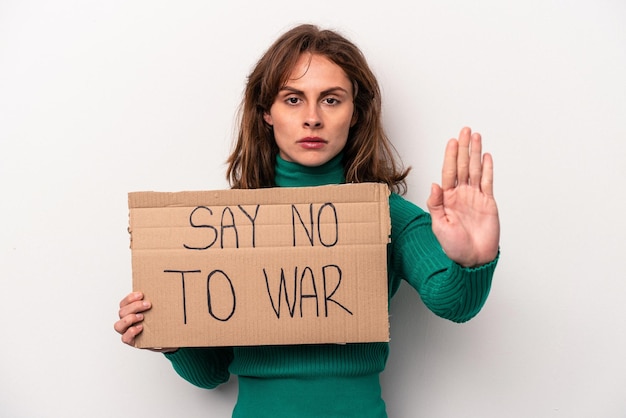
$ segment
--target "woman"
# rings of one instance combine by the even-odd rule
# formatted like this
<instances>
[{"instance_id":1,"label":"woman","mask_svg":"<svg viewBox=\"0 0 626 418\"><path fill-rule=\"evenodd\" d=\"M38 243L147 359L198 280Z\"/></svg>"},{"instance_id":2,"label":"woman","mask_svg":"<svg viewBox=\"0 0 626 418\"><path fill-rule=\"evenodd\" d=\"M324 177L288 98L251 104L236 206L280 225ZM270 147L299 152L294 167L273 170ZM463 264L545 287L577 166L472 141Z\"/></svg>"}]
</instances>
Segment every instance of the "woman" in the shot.
<instances>
[{"instance_id":1,"label":"woman","mask_svg":"<svg viewBox=\"0 0 626 418\"><path fill-rule=\"evenodd\" d=\"M389 298L394 295L403 279L416 289L427 307L436 314L456 322L466 322L478 313L487 298L498 256L499 230L498 212L493 195L493 167L491 155L482 153L480 135L464 127L457 139L450 140L445 151L441 186L434 183L427 203L430 215L403 198L408 170L402 170L381 124L381 107L379 86L360 50L340 34L310 25L300 25L282 35L261 58L249 77L241 110L240 128L235 148L229 158L228 177L233 188L289 187L371 181L386 183L393 192L389 198L392 227L391 241L388 248ZM389 350L388 343L356 344L167 349L165 355L183 378L200 387L213 388L229 379L230 373L238 375L239 395L233 417L341 417L380 418L387 417L378 376L384 369ZM132 293L122 300L115 328L122 336L122 341L130 345L142 330L143 312L151 307L141 293Z\"/></svg>"}]
</instances>

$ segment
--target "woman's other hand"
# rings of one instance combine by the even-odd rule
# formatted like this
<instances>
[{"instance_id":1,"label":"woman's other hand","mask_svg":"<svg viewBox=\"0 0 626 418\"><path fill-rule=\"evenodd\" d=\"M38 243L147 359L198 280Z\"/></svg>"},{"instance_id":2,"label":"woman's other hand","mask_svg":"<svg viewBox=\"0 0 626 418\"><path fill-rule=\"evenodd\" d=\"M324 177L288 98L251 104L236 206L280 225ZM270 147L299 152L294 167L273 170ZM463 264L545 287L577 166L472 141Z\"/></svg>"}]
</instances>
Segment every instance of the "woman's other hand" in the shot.
<instances>
[{"instance_id":1,"label":"woman's other hand","mask_svg":"<svg viewBox=\"0 0 626 418\"><path fill-rule=\"evenodd\" d=\"M132 292L122 299L119 305L119 320L115 322L114 327L115 331L121 335L122 342L130 346L134 346L136 337L143 331L143 326L142 322L144 318L144 312L151 308L151 302L145 299L143 293L139 292ZM178 350L175 348L154 348L150 351L165 352L172 352Z\"/></svg>"},{"instance_id":2,"label":"woman's other hand","mask_svg":"<svg viewBox=\"0 0 626 418\"><path fill-rule=\"evenodd\" d=\"M497 255L499 247L500 226L498 212L493 193L493 160L489 153L482 154L482 142L480 134L471 132L470 128L466 127L461 130L458 140L454 138L449 141L446 148L442 173L442 185L433 184L427 204L432 217L432 229L443 249L450 259L463 266L468 267L478 266L492 261Z\"/></svg>"}]
</instances>

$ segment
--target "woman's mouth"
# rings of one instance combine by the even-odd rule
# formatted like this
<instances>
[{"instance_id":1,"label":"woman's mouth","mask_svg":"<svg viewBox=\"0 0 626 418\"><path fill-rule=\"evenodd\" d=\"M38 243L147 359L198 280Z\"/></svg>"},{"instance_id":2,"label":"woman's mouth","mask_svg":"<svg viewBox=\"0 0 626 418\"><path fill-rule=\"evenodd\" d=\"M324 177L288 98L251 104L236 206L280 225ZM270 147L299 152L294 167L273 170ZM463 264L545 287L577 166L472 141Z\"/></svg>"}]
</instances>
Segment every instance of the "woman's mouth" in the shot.
<instances>
[{"instance_id":1,"label":"woman's mouth","mask_svg":"<svg viewBox=\"0 0 626 418\"><path fill-rule=\"evenodd\" d=\"M317 137L308 137L298 140L297 143L302 147L308 149L319 149L323 147L327 144L327 141L321 138Z\"/></svg>"}]
</instances>

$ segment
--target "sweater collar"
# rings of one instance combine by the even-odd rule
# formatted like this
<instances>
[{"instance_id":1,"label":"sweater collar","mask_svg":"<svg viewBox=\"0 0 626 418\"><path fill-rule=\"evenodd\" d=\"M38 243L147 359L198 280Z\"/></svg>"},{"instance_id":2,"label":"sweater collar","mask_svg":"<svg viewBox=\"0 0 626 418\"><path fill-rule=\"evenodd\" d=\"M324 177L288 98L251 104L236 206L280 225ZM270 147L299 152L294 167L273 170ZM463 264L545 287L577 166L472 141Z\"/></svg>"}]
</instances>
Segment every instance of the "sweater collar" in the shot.
<instances>
[{"instance_id":1,"label":"sweater collar","mask_svg":"<svg viewBox=\"0 0 626 418\"><path fill-rule=\"evenodd\" d=\"M345 182L344 168L342 160L344 154L340 153L328 162L320 166L312 167L304 166L297 163L284 160L279 154L276 158L275 175L275 184L280 187L298 187L317 186L331 184L340 184Z\"/></svg>"}]
</instances>

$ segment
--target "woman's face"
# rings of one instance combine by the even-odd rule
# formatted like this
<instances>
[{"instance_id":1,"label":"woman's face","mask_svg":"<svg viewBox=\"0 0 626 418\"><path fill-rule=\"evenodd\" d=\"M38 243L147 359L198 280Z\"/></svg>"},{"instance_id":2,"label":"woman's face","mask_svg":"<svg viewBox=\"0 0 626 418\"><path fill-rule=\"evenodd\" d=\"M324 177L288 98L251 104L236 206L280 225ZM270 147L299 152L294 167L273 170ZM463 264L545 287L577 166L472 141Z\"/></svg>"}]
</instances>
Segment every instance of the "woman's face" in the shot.
<instances>
[{"instance_id":1,"label":"woman's face","mask_svg":"<svg viewBox=\"0 0 626 418\"><path fill-rule=\"evenodd\" d=\"M269 111L264 114L264 120L273 127L274 136L280 155L284 160L312 167L324 164L340 153L346 144L350 127L355 123L353 96L353 86L342 68L323 56L303 53L297 62L286 83L278 93Z\"/></svg>"}]
</instances>

